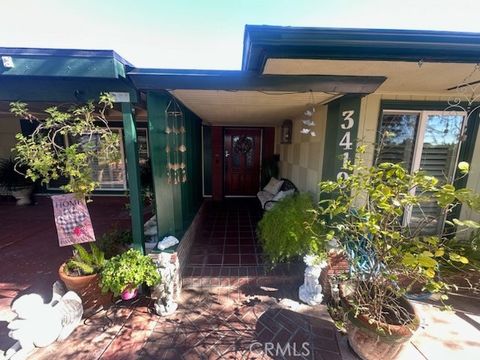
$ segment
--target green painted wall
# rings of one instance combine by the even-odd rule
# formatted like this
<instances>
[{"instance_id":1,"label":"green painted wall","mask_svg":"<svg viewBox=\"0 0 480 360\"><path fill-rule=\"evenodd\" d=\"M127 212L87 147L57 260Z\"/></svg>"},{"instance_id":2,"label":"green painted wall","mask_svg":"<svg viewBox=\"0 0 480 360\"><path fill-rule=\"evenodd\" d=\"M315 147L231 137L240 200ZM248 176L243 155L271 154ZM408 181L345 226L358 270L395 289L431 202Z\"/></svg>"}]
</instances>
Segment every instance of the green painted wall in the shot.
<instances>
[{"instance_id":1,"label":"green painted wall","mask_svg":"<svg viewBox=\"0 0 480 360\"><path fill-rule=\"evenodd\" d=\"M186 230L190 224L198 210L203 198L202 193L202 171L201 124L202 120L187 108L181 105L185 117L187 157L187 181L181 185L182 199L183 230Z\"/></svg>"},{"instance_id":2,"label":"green painted wall","mask_svg":"<svg viewBox=\"0 0 480 360\"><path fill-rule=\"evenodd\" d=\"M204 192L205 195L212 195L212 175L211 177L212 171L212 143L211 126L203 126L203 168L204 176L203 180Z\"/></svg>"},{"instance_id":3,"label":"green painted wall","mask_svg":"<svg viewBox=\"0 0 480 360\"><path fill-rule=\"evenodd\" d=\"M170 94L149 92L147 96L150 154L155 195L156 213L160 237L171 233L180 238L188 227L199 208L202 200L201 161L201 119L178 101L184 114L186 132L185 139L187 150L187 182L180 185L169 184L167 177L167 156L165 151L167 143L167 136L165 132L166 122L165 110L172 98Z\"/></svg>"}]
</instances>

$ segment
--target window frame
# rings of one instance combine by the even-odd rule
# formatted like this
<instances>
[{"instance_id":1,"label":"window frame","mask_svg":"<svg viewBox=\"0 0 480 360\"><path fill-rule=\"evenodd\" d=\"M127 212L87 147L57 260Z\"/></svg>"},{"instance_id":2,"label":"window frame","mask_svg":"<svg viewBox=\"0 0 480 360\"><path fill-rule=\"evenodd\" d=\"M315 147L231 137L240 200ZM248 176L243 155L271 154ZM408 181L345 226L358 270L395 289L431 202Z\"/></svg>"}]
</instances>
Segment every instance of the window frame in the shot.
<instances>
[{"instance_id":1,"label":"window frame","mask_svg":"<svg viewBox=\"0 0 480 360\"><path fill-rule=\"evenodd\" d=\"M126 161L124 147L124 142L123 127L109 127L113 131L117 131L119 135L120 139L119 144L120 142L120 156L122 160L123 164L123 181L117 183L122 185L122 187L108 187L96 188L94 192L113 192L111 191L120 192L125 192L127 189ZM62 190L58 187L51 187L50 184L47 184L46 189L50 191L51 190L55 191ZM67 147L70 143L67 135L64 136L64 141ZM114 183L110 181L105 183L113 184Z\"/></svg>"},{"instance_id":2,"label":"window frame","mask_svg":"<svg viewBox=\"0 0 480 360\"><path fill-rule=\"evenodd\" d=\"M458 147L454 159L454 169L452 174L449 174L449 178L447 179L447 183L454 183L455 179L457 165L459 161L462 146L466 139L466 134L468 118L468 114L464 111L446 110L423 110L419 109L415 110L409 109L382 108L380 112L380 117L378 127L381 131L383 118L385 114L391 115L418 114L418 122L417 127L415 130L415 136L413 146L413 152L411 164L409 171L411 174L420 169L422 155L423 151L426 128L429 116L434 115L444 115L457 116L459 115L463 117L462 124L460 131ZM404 214L402 224L402 226L408 226L412 215L412 208L406 208ZM447 214L443 214L443 219L439 222L437 231L441 231L444 227ZM410 190L412 194L415 194L416 188L414 188Z\"/></svg>"}]
</instances>

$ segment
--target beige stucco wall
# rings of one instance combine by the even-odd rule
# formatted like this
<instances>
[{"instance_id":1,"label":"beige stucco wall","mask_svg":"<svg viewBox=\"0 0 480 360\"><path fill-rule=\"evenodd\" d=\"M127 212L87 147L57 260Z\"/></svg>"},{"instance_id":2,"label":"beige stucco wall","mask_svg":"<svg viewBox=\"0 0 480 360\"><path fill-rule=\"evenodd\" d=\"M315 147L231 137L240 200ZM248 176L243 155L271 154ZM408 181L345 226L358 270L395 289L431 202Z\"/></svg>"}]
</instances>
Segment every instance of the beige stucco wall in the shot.
<instances>
[{"instance_id":1,"label":"beige stucco wall","mask_svg":"<svg viewBox=\"0 0 480 360\"><path fill-rule=\"evenodd\" d=\"M373 94L363 98L361 104L360 118L358 136L365 144L372 144L376 141L377 130L380 114L380 106L381 100L397 100L420 101L443 101L447 104L448 97L432 96L383 95L377 94ZM480 139L477 138L475 148L471 164L471 171L468 178L467 187L475 190L480 193L480 160ZM475 213L465 207L462 206L461 219L472 219L480 221L480 214ZM367 164L373 163L373 151L368 151L364 158Z\"/></svg>"},{"instance_id":2,"label":"beige stucco wall","mask_svg":"<svg viewBox=\"0 0 480 360\"><path fill-rule=\"evenodd\" d=\"M7 158L11 156L11 149L15 144L15 135L21 132L20 124L19 120L11 117L7 117L3 116L4 117L0 117L0 158Z\"/></svg>"},{"instance_id":3,"label":"beige stucco wall","mask_svg":"<svg viewBox=\"0 0 480 360\"><path fill-rule=\"evenodd\" d=\"M324 144L326 123L327 107L323 106L317 108L313 118L315 125L312 129L316 132L316 136L306 135L300 133L303 126L302 119L302 114L293 119L292 144L280 144L280 125L276 129L276 144L275 148L277 153L280 154L280 176L290 179L300 190L312 193L314 195L318 194L318 184L321 180L322 174Z\"/></svg>"},{"instance_id":4,"label":"beige stucco wall","mask_svg":"<svg viewBox=\"0 0 480 360\"><path fill-rule=\"evenodd\" d=\"M299 130L303 127L301 115L293 119L292 144L280 144L280 125L276 129L276 139L275 150L280 156L280 175L293 181L301 191L307 191L313 194L318 194L318 184L321 180L322 173L327 109L327 105L318 108L314 116L316 137L301 134ZM372 94L363 98L361 102L358 137L362 143L373 145L376 139L380 114L380 105L382 100L423 101L443 101L447 104L448 97L421 95L408 95ZM480 193L480 144L480 138L476 142L467 187ZM463 206L461 214L461 219L472 219L480 221L480 214L474 213ZM370 151L365 154L364 159L367 165L373 163L373 146L369 146Z\"/></svg>"}]
</instances>

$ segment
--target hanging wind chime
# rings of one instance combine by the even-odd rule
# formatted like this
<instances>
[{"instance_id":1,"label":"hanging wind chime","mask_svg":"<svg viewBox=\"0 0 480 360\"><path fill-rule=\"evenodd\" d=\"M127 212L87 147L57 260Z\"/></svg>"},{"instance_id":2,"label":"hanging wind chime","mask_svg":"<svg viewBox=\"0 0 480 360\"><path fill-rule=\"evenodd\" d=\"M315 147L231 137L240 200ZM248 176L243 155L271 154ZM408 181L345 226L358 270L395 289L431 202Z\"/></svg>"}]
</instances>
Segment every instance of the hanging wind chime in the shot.
<instances>
[{"instance_id":1,"label":"hanging wind chime","mask_svg":"<svg viewBox=\"0 0 480 360\"><path fill-rule=\"evenodd\" d=\"M167 156L167 178L169 184L179 184L187 181L186 162L186 153L187 149L185 143L185 135L186 131L185 126L184 115L180 107L176 101L173 98L169 103L165 111L166 125L165 134L166 132L167 143L165 151Z\"/></svg>"},{"instance_id":2,"label":"hanging wind chime","mask_svg":"<svg viewBox=\"0 0 480 360\"><path fill-rule=\"evenodd\" d=\"M317 136L316 135L315 131L313 131L313 127L315 126L315 122L313 120L313 116L316 110L315 108L315 104L313 96L313 92L310 89L310 103L304 113L304 117L302 120L303 126L300 132L301 134L308 135L308 134L313 137Z\"/></svg>"}]
</instances>

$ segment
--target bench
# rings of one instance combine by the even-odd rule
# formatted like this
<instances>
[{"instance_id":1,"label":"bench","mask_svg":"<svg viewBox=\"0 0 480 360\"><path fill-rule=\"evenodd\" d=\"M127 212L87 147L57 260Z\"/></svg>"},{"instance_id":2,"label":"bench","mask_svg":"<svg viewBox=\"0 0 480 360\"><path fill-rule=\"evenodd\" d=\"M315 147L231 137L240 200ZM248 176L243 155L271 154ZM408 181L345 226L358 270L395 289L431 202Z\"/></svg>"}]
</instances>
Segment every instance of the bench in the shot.
<instances>
[{"instance_id":1,"label":"bench","mask_svg":"<svg viewBox=\"0 0 480 360\"><path fill-rule=\"evenodd\" d=\"M283 183L278 193L277 194L273 194L267 191L262 190L257 193L257 197L261 204L262 210L269 210L278 202L286 196L293 194L298 193L298 189L290 180L283 178L279 179L284 182ZM279 192L283 192L282 196L277 196L281 193Z\"/></svg>"}]
</instances>

